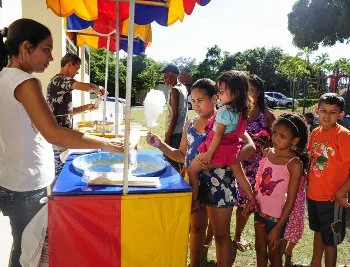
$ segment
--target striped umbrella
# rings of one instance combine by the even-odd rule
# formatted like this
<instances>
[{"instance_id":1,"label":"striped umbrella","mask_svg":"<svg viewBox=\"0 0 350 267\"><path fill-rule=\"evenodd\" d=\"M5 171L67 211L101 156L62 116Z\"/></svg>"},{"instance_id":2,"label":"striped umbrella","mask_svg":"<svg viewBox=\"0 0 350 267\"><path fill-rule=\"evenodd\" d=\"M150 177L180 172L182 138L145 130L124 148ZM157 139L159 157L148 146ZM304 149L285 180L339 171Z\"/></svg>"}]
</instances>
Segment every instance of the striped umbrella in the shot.
<instances>
[{"instance_id":1,"label":"striped umbrella","mask_svg":"<svg viewBox=\"0 0 350 267\"><path fill-rule=\"evenodd\" d=\"M129 18L127 61L126 94L125 136L124 139L125 144L129 144L130 140L130 119L131 97L132 65L133 46L132 44L134 37L134 23L141 25L151 24L154 21L163 26L169 26L178 21L183 21L185 14L190 15L196 4L204 6L210 2L210 0L129 0L129 2L120 2L120 0L46 0L48 6L57 16L66 17L75 14L80 18L89 21L97 20L103 14L106 18L105 23L108 25L101 25L101 27L108 27L110 20L115 21L116 36L120 36L119 32L120 24ZM129 159L129 150L125 148L124 159L124 174L123 193L127 195L128 191ZM118 68L119 64L116 64L116 100L118 99L118 89L119 87L117 73L119 72ZM118 134L118 118L117 114L118 106L118 101L116 101L116 135ZM119 42L116 42L117 52L119 49ZM118 53L116 53L116 62L119 61Z\"/></svg>"}]
</instances>

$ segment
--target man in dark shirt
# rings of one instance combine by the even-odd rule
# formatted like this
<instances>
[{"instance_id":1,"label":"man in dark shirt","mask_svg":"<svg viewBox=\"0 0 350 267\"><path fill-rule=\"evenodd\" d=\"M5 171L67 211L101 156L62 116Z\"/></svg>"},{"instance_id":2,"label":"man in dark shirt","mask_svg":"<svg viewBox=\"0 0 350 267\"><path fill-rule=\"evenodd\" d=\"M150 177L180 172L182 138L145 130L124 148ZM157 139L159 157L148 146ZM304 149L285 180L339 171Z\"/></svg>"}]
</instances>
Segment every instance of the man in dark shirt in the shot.
<instances>
[{"instance_id":1,"label":"man in dark shirt","mask_svg":"<svg viewBox=\"0 0 350 267\"><path fill-rule=\"evenodd\" d=\"M47 87L47 95L46 99L56 119L57 123L63 127L69 128L73 129L73 115L81 113L85 111L95 109L95 104L88 104L78 107L73 107L72 102L72 92L74 89L87 92L94 92L100 94L104 94L104 88L100 86L90 83L77 82L74 78L80 68L81 60L77 55L68 52L62 59L60 72L53 77ZM59 156L66 148L54 146L56 178L58 176L64 164L60 160Z\"/></svg>"},{"instance_id":2,"label":"man in dark shirt","mask_svg":"<svg viewBox=\"0 0 350 267\"><path fill-rule=\"evenodd\" d=\"M74 76L77 74L81 64L81 59L76 55L68 52L62 59L60 72L53 77L47 87L47 101L59 125L68 128L73 128L73 123L72 119L73 115L89 110L91 110L95 108L94 104L88 104L78 107L73 108L72 101L72 91L76 89L87 92L94 92L100 94L104 94L104 88L91 83L84 83L74 80Z\"/></svg>"}]
</instances>

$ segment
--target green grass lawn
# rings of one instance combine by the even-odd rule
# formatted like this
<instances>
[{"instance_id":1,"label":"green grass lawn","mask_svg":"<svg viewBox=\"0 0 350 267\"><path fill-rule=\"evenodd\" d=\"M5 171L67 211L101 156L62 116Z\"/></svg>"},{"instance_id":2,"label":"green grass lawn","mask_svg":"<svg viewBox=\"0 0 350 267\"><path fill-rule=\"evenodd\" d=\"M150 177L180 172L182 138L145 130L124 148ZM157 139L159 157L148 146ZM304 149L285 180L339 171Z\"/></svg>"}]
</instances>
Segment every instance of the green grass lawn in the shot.
<instances>
[{"instance_id":1,"label":"green grass lawn","mask_svg":"<svg viewBox=\"0 0 350 267\"><path fill-rule=\"evenodd\" d=\"M246 227L244 234L245 239L250 242L250 250L243 252L238 251L235 260L235 266L256 266L254 244L254 234L253 217L251 216ZM309 229L306 216L305 225L305 230L304 235L300 243L296 247L294 251L293 261L301 263L309 263L312 254L313 232ZM338 248L338 264L350 264L350 216L348 216L349 220L348 219L347 233L344 241ZM143 110L132 110L131 115L131 122L145 126L145 119ZM164 137L165 129L165 112L163 112L158 120L158 126L151 129L151 130L159 135L159 136ZM208 262L203 264L204 267L215 266L215 244L208 250ZM142 137L139 145L139 149L155 149L146 143L145 137ZM231 222L231 236L234 236L235 222L235 210L234 210ZM286 112L290 112L290 110L282 109L275 109L274 112L277 116L282 113ZM192 117L196 114L191 110L188 117ZM303 109L299 109L295 112L301 113ZM311 107L310 111L314 109ZM349 209L347 213L350 213Z\"/></svg>"}]
</instances>

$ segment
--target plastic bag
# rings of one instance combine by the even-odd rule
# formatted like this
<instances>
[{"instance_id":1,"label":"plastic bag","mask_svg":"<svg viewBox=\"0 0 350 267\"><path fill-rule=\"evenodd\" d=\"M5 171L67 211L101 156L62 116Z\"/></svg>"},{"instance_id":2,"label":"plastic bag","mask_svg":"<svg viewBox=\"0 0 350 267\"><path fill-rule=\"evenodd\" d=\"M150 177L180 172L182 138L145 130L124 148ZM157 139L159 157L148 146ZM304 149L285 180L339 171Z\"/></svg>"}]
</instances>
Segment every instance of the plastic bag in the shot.
<instances>
[{"instance_id":1,"label":"plastic bag","mask_svg":"<svg viewBox=\"0 0 350 267\"><path fill-rule=\"evenodd\" d=\"M47 236L48 218L48 206L46 203L33 218L26 227L23 232L22 237L22 242L21 246L22 252L20 259L20 262L23 267L49 267L48 256L48 240Z\"/></svg>"}]
</instances>

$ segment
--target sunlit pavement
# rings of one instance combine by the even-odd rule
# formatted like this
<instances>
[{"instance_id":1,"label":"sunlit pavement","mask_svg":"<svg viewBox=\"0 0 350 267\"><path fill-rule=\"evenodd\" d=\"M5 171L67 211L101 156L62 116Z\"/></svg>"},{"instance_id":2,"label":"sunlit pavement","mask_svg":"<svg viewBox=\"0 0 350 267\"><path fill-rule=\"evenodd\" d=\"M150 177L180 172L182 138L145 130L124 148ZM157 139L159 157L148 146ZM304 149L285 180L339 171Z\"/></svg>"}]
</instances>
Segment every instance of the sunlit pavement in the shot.
<instances>
[{"instance_id":1,"label":"sunlit pavement","mask_svg":"<svg viewBox=\"0 0 350 267\"><path fill-rule=\"evenodd\" d=\"M12 244L12 239L10 225L8 218L9 217L5 217L0 213L0 267L7 267L8 265L8 261L10 253L10 249Z\"/></svg>"}]
</instances>

